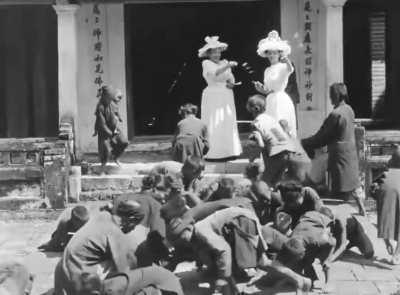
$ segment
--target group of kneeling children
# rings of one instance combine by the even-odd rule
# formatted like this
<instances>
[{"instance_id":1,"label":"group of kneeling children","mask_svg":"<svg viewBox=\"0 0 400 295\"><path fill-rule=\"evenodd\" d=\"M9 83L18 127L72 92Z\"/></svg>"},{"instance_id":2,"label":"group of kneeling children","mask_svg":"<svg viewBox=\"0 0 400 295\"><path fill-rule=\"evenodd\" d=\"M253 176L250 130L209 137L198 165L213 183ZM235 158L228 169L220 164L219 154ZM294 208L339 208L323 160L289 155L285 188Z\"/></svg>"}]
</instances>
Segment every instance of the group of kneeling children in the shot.
<instances>
[{"instance_id":1,"label":"group of kneeling children","mask_svg":"<svg viewBox=\"0 0 400 295\"><path fill-rule=\"evenodd\" d=\"M235 283L256 278L260 270L267 271L266 277L271 283L287 282L294 286L299 293L309 291L317 277L313 267L314 260L319 258L328 285L330 265L346 248L356 246L368 259L374 255L373 245L352 215L336 217L330 209L324 206L316 191L293 180L282 181L274 188L270 188L261 178L262 167L256 163L250 163L246 169L246 180L236 183L233 179L224 177L214 182L201 177L205 165L200 157L188 156L179 172L167 165L155 167L144 179L141 192L122 195L109 204L90 214L86 208L79 205L68 211L61 220L50 241L39 248L46 251L63 251L62 258L55 270L55 294L183 294L180 281L173 273L179 263L185 261L196 261L197 268L210 276L213 291L225 294L240 294ZM144 241L129 234L139 223L149 230Z\"/></svg>"}]
</instances>

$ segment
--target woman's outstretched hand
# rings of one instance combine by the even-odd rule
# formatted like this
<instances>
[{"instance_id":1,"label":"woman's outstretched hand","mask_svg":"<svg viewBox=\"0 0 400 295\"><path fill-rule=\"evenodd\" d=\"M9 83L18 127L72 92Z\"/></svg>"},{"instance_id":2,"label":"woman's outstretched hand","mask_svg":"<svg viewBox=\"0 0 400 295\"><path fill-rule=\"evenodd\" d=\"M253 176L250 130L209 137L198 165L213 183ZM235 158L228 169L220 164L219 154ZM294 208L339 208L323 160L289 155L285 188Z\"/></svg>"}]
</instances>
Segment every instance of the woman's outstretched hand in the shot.
<instances>
[{"instance_id":1,"label":"woman's outstretched hand","mask_svg":"<svg viewBox=\"0 0 400 295\"><path fill-rule=\"evenodd\" d=\"M238 63L235 61L229 61L228 64L231 68L238 66Z\"/></svg>"}]
</instances>

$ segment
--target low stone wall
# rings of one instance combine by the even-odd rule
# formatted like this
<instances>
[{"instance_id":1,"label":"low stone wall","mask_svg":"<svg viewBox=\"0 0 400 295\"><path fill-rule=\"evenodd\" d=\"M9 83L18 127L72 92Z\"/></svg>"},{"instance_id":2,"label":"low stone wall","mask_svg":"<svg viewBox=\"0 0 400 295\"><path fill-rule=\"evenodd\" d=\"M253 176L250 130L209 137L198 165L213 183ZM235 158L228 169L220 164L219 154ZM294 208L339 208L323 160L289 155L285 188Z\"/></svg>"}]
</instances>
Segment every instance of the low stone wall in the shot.
<instances>
[{"instance_id":1,"label":"low stone wall","mask_svg":"<svg viewBox=\"0 0 400 295\"><path fill-rule=\"evenodd\" d=\"M388 162L395 146L400 144L400 131L396 130L372 130L374 131L367 130L359 124L356 128L356 136L357 146L360 162L360 172L363 185L364 185L367 196L369 195L369 188L375 178L381 173L386 170Z\"/></svg>"},{"instance_id":2,"label":"low stone wall","mask_svg":"<svg viewBox=\"0 0 400 295\"><path fill-rule=\"evenodd\" d=\"M28 208L30 209L40 207L64 208L67 202L68 177L70 164L69 147L67 141L54 138L9 138L0 140L0 209L7 210L11 210Z\"/></svg>"}]
</instances>

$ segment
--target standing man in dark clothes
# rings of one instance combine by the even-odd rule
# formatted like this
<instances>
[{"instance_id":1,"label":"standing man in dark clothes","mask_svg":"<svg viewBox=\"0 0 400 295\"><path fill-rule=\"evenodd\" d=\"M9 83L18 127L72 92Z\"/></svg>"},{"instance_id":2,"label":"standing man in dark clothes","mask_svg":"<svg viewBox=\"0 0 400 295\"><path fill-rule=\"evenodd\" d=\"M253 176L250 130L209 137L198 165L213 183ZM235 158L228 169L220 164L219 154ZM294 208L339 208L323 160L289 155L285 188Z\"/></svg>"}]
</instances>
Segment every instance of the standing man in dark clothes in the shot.
<instances>
[{"instance_id":1,"label":"standing man in dark clothes","mask_svg":"<svg viewBox=\"0 0 400 295\"><path fill-rule=\"evenodd\" d=\"M105 211L100 212L97 216L93 216L72 238L65 249L62 257L55 270L55 295L75 295L82 291L82 283L81 278L83 273L98 273L102 281L112 273L126 272L135 264L132 246L129 244L129 240L125 234L133 230L142 220L144 216L143 210L139 203L132 201L122 201L111 208L111 212Z\"/></svg>"},{"instance_id":2,"label":"standing man in dark clothes","mask_svg":"<svg viewBox=\"0 0 400 295\"><path fill-rule=\"evenodd\" d=\"M62 213L63 215L58 224L56 229L53 233L50 241L38 247L39 250L54 252L62 252L71 238L89 219L89 213L86 207L81 205L78 205L71 209L69 208Z\"/></svg>"},{"instance_id":3,"label":"standing man in dark clothes","mask_svg":"<svg viewBox=\"0 0 400 295\"><path fill-rule=\"evenodd\" d=\"M128 142L118 125L120 119L115 102L121 100L117 97L119 92L110 86L103 86L100 100L97 105L95 113L96 117L95 126L95 133L98 137L98 151L104 174L104 169L110 156L112 156L115 162L119 165L119 161L118 160L128 145Z\"/></svg>"},{"instance_id":4,"label":"standing man in dark clothes","mask_svg":"<svg viewBox=\"0 0 400 295\"><path fill-rule=\"evenodd\" d=\"M325 120L322 126L315 135L301 140L303 146L308 152L312 154L314 149L328 146L328 169L332 183L332 193L340 195L347 200L350 196L354 198L358 205L360 214L365 215L366 211L363 203L364 197L364 193L359 180L359 162L355 139L355 130L354 123L355 117L354 112L350 106L345 102L348 98L347 89L344 83L334 83L330 88L330 98L333 105L334 109Z\"/></svg>"}]
</instances>

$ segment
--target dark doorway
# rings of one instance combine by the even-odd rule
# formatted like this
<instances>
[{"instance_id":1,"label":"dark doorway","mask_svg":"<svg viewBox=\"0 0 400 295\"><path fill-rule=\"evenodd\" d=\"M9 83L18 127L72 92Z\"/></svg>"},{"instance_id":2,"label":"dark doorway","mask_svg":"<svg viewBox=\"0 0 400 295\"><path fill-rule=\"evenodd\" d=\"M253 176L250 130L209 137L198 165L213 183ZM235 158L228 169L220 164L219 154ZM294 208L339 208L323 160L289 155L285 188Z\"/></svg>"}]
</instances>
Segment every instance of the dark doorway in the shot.
<instances>
[{"instance_id":1,"label":"dark doorway","mask_svg":"<svg viewBox=\"0 0 400 295\"><path fill-rule=\"evenodd\" d=\"M31 6L17 5L15 6L0 6L0 113L0 137L39 137L56 136L58 128L58 60L57 37L57 16L51 5L37 5Z\"/></svg>"},{"instance_id":2,"label":"dark doorway","mask_svg":"<svg viewBox=\"0 0 400 295\"><path fill-rule=\"evenodd\" d=\"M344 8L343 12L344 34L344 80L348 88L350 103L354 110L357 118L370 118L372 110L371 105L371 67L370 44L370 37L369 24L368 20L371 9L366 5L357 1L351 2L349 1Z\"/></svg>"},{"instance_id":3,"label":"dark doorway","mask_svg":"<svg viewBox=\"0 0 400 295\"><path fill-rule=\"evenodd\" d=\"M223 56L228 59L243 62L248 62L256 72L252 77L239 68L234 73L237 81L242 81L243 85L235 89L235 98L238 120L250 119L245 108L246 98L255 91L249 81L256 79L261 80L267 62L256 55L257 42L262 38L272 29L280 29L280 13L279 0L269 0L271 1L203 3L138 4L125 5L127 76L129 132L131 138L135 135L166 134L172 134L178 120L177 110L180 105L186 102L192 102L200 107L202 89L206 86L202 77L201 68L201 61L197 56L197 51L204 43L204 36L219 35L222 41L229 43L228 51ZM176 85L171 87L177 78Z\"/></svg>"}]
</instances>

